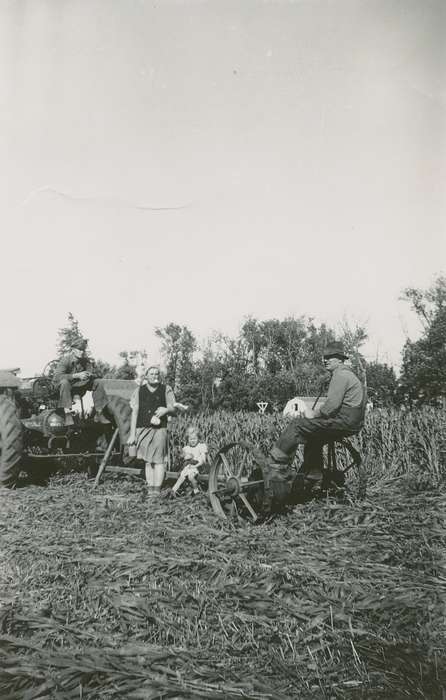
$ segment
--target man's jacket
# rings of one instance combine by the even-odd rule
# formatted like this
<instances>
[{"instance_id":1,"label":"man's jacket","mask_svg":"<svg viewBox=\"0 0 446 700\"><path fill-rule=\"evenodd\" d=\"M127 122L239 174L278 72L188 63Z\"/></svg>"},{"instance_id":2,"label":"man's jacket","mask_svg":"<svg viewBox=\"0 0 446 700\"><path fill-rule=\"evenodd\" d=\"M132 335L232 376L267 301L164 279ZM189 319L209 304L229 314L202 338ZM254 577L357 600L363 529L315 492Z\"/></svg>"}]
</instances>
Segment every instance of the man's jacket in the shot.
<instances>
[{"instance_id":1,"label":"man's jacket","mask_svg":"<svg viewBox=\"0 0 446 700\"><path fill-rule=\"evenodd\" d=\"M73 354L67 354L61 358L56 368L54 375L54 381L57 385L64 379L68 379L70 382L73 378L73 374L83 371L87 371L93 373L94 368L87 356L77 359Z\"/></svg>"},{"instance_id":2,"label":"man's jacket","mask_svg":"<svg viewBox=\"0 0 446 700\"><path fill-rule=\"evenodd\" d=\"M344 427L350 429L357 429L363 422L365 406L365 394L363 386L358 378L349 367L341 364L333 371L327 393L327 398L320 410L320 417L333 420L333 427Z\"/></svg>"}]
</instances>

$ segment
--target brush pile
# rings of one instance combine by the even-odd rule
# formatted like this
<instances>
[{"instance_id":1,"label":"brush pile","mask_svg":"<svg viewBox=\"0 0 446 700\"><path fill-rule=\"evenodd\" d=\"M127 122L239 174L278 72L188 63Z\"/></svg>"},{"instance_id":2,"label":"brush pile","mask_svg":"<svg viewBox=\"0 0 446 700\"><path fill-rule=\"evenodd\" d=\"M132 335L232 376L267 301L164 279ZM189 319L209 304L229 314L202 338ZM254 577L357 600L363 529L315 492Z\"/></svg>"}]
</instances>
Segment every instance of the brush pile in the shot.
<instances>
[{"instance_id":1,"label":"brush pile","mask_svg":"<svg viewBox=\"0 0 446 700\"><path fill-rule=\"evenodd\" d=\"M217 521L205 496L154 503L146 499L143 481L107 477L96 491L82 473L54 477L46 488L30 486L0 495L0 697L4 700L62 699L251 698L256 700L303 698L441 698L441 686L446 686L444 625L445 573L440 564L445 534L444 495L438 486L429 488L406 475L369 488L366 499L323 500L296 507L291 513L261 525Z\"/></svg>"}]
</instances>

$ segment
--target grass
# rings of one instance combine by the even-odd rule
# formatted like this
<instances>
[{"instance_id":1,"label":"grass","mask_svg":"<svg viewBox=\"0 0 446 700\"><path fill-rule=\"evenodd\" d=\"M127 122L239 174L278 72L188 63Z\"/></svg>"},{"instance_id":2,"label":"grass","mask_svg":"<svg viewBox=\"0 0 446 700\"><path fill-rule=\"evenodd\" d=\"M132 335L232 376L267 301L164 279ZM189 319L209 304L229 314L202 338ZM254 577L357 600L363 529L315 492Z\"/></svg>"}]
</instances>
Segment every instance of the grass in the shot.
<instances>
[{"instance_id":1,"label":"grass","mask_svg":"<svg viewBox=\"0 0 446 700\"><path fill-rule=\"evenodd\" d=\"M428 414L403 417L413 422L410 434L394 416L385 414L370 419L361 439L367 444L367 492L360 500L354 486L343 500L325 499L296 507L290 514L261 525L217 521L205 498L153 503L147 500L143 481L107 476L95 491L83 473L54 476L46 487L30 486L0 495L0 697L4 700L60 699L249 698L257 699L316 698L441 698L446 682L444 625L445 573L444 569L445 503L440 416L434 425ZM264 444L279 426L276 419L239 415L234 424ZM219 419L230 432L229 418L200 416L201 426L214 451L218 445ZM177 422L171 440L180 440L184 424Z\"/></svg>"}]
</instances>

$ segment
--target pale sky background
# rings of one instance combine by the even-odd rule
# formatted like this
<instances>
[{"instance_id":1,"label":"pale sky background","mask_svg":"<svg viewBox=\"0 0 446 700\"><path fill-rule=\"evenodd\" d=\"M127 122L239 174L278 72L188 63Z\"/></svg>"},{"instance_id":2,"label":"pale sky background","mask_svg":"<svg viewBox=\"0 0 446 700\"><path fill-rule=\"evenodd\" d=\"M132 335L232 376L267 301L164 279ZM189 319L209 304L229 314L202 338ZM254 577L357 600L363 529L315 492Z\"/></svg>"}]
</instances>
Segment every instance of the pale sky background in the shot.
<instances>
[{"instance_id":1,"label":"pale sky background","mask_svg":"<svg viewBox=\"0 0 446 700\"><path fill-rule=\"evenodd\" d=\"M416 338L418 326L408 307L397 299L406 285L427 287L446 267L445 203L446 3L442 0L314 0L267 2L248 0L170 1L127 0L2 0L0 4L0 220L2 263L0 281L2 332L0 366L21 366L24 376L38 371L54 356L58 328L65 325L69 310L77 317L95 356L116 363L119 350L146 348L156 356L153 328L172 321L187 325L201 339L215 329L234 335L247 314L261 319L306 314L335 326L344 317L366 323L370 334L366 355L397 364L406 333Z\"/></svg>"}]
</instances>

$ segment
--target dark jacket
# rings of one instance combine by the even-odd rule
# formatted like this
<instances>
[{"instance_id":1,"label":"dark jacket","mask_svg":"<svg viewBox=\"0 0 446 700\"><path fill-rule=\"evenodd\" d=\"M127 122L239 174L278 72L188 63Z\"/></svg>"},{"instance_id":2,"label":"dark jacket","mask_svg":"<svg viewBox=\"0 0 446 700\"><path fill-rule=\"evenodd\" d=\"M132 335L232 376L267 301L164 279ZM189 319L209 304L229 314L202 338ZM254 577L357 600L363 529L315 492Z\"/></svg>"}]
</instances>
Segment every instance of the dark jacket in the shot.
<instances>
[{"instance_id":1,"label":"dark jacket","mask_svg":"<svg viewBox=\"0 0 446 700\"><path fill-rule=\"evenodd\" d=\"M150 422L157 408L162 407L167 407L166 394L166 387L164 384L160 383L154 392L151 392L146 385L139 386L139 392L138 413L136 426L137 428L141 427L164 428L167 426L167 414L160 419L160 426L155 426L151 425Z\"/></svg>"},{"instance_id":2,"label":"dark jacket","mask_svg":"<svg viewBox=\"0 0 446 700\"><path fill-rule=\"evenodd\" d=\"M73 354L67 354L61 358L56 368L54 375L54 381L57 385L64 379L73 380L72 374L83 371L87 371L93 374L94 367L87 356L77 359Z\"/></svg>"}]
</instances>

